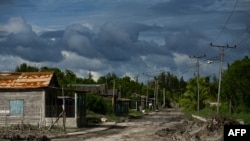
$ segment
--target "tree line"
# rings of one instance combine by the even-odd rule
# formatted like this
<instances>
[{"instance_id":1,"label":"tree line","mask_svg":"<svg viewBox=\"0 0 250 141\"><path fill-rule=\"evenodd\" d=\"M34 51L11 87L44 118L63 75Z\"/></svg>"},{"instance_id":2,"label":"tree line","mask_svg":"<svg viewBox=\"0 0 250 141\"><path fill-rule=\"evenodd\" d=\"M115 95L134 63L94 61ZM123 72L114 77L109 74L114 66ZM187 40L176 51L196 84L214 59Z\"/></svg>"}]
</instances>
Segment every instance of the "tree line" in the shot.
<instances>
[{"instance_id":1,"label":"tree line","mask_svg":"<svg viewBox=\"0 0 250 141\"><path fill-rule=\"evenodd\" d=\"M43 67L39 68L32 66L30 66L24 63L14 69L17 72L34 72L53 71L57 78L60 87L65 87L69 84L105 84L110 89L116 88L121 95L122 98L126 98L131 99L135 93L140 95L149 96L149 98L157 98L157 106L161 107L164 101L167 103L163 106L171 107L175 103L180 106L185 110L197 110L197 106L198 102L197 98L198 92L197 82L199 82L199 109L201 110L205 108L216 108L209 106L209 102L216 102L217 98L218 88L218 79L215 75L209 76L199 77L198 81L196 77L190 79L186 81L181 77L179 78L175 75L170 72L162 72L155 76L151 77L146 84L138 82L139 81L130 78L129 76L119 77L114 73L107 73L106 75L99 77L97 81L93 80L91 72L90 72L87 78L78 77L73 71L66 69L68 70L63 71L58 68ZM242 113L240 112L249 113L250 111L250 68L250 60L247 56L240 60L237 60L231 64L228 64L227 69L223 71L222 75L221 92L221 99L220 110L225 111L232 113Z\"/></svg>"}]
</instances>

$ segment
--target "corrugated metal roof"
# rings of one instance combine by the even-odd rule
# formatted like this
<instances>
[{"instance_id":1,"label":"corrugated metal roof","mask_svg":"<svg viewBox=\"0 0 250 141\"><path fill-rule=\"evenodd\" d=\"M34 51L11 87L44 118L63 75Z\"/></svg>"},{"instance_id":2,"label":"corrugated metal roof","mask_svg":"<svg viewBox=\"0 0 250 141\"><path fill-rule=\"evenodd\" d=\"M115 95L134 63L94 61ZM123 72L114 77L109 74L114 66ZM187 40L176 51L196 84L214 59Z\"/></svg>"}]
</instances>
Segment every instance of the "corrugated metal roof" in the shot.
<instances>
[{"instance_id":1,"label":"corrugated metal roof","mask_svg":"<svg viewBox=\"0 0 250 141\"><path fill-rule=\"evenodd\" d=\"M0 89L10 88L14 89L23 88L35 88L48 87L53 76L53 72L0 72Z\"/></svg>"}]
</instances>

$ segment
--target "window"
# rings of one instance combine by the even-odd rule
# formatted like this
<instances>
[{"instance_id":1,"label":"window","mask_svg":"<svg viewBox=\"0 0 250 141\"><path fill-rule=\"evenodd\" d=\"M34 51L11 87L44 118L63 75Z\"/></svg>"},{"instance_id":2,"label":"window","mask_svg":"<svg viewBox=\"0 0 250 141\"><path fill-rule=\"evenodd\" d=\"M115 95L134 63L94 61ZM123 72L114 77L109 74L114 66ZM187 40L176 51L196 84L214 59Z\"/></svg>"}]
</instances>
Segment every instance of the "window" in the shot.
<instances>
[{"instance_id":1,"label":"window","mask_svg":"<svg viewBox=\"0 0 250 141\"><path fill-rule=\"evenodd\" d=\"M24 100L10 100L10 115L22 115L23 114Z\"/></svg>"}]
</instances>

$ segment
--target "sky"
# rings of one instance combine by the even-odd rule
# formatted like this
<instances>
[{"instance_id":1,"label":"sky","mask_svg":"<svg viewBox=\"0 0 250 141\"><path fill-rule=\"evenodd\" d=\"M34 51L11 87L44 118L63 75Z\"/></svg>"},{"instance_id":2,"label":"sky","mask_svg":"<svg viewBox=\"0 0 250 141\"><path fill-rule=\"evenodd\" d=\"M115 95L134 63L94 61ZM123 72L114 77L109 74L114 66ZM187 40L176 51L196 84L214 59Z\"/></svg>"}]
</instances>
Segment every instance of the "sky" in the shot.
<instances>
[{"instance_id":1,"label":"sky","mask_svg":"<svg viewBox=\"0 0 250 141\"><path fill-rule=\"evenodd\" d=\"M250 0L149 0L38 0L0 0L0 71L14 71L16 67L23 63L40 68L44 66L51 67L57 67L63 71L68 69L74 72L79 77L87 78L90 71L95 80L109 73L115 73L118 77L129 76L133 78L137 77L139 81L143 82L149 77L157 75L162 72L168 72L186 80L197 76L198 72L197 61L199 62L199 72L200 76L207 76L218 75L220 62L219 58L222 48L216 46L223 46L234 47L236 44L236 48L225 48L223 60L223 69L226 69L228 64L248 56L250 52ZM211 59L214 63L206 63Z\"/></svg>"}]
</instances>

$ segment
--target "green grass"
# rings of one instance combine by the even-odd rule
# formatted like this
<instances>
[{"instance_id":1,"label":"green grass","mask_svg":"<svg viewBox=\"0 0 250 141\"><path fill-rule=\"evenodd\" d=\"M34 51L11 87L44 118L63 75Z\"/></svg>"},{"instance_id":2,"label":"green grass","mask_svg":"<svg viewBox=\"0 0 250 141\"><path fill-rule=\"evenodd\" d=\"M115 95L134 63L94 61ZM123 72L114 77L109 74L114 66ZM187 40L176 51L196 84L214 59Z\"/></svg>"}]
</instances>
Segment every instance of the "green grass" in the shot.
<instances>
[{"instance_id":1,"label":"green grass","mask_svg":"<svg viewBox=\"0 0 250 141\"><path fill-rule=\"evenodd\" d=\"M250 114L240 113L242 114L233 114L233 117L237 119L241 119L245 122L244 123L249 125L250 123Z\"/></svg>"},{"instance_id":2,"label":"green grass","mask_svg":"<svg viewBox=\"0 0 250 141\"><path fill-rule=\"evenodd\" d=\"M109 122L110 121L118 121L119 117L114 114L108 114L106 115L105 115Z\"/></svg>"},{"instance_id":3,"label":"green grass","mask_svg":"<svg viewBox=\"0 0 250 141\"><path fill-rule=\"evenodd\" d=\"M211 108L206 108L199 111L200 112L196 111L184 111L184 113L188 115L192 115L192 114L200 116L205 118L209 118L215 115L216 114L217 114L215 110ZM245 113L235 114L229 114L229 113L224 111L220 111L220 114L225 116L230 117L234 119L242 119L244 122L244 124L250 124L250 114Z\"/></svg>"},{"instance_id":4,"label":"green grass","mask_svg":"<svg viewBox=\"0 0 250 141\"><path fill-rule=\"evenodd\" d=\"M129 112L128 116L130 117L128 118L141 118L143 115L143 113L138 111L135 109L130 109Z\"/></svg>"}]
</instances>

